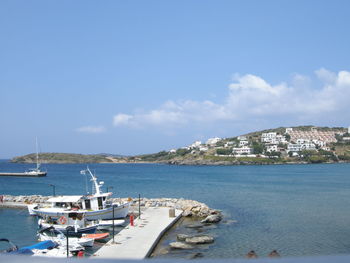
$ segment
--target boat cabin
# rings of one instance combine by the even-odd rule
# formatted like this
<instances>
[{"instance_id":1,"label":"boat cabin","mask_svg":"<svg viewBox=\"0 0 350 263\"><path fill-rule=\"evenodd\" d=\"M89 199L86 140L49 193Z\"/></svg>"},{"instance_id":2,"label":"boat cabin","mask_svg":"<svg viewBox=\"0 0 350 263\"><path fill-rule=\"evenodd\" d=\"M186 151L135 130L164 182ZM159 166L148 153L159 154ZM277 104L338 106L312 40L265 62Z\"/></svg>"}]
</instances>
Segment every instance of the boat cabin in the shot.
<instances>
[{"instance_id":1,"label":"boat cabin","mask_svg":"<svg viewBox=\"0 0 350 263\"><path fill-rule=\"evenodd\" d=\"M62 208L66 210L81 210L79 209L88 210L101 210L106 208L110 206L111 204L108 198L111 194L112 193L102 193L104 194L96 195L91 195L87 196L83 195L75 196L61 196L53 197L47 200L47 202L51 203L51 207L54 208Z\"/></svg>"}]
</instances>

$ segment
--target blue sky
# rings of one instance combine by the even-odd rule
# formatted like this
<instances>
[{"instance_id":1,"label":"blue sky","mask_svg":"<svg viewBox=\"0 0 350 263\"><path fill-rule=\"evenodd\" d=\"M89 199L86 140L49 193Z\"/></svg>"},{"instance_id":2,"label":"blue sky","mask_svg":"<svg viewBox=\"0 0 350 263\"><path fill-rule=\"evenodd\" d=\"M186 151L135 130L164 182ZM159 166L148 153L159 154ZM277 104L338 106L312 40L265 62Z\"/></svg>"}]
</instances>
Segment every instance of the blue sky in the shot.
<instances>
[{"instance_id":1,"label":"blue sky","mask_svg":"<svg viewBox=\"0 0 350 263\"><path fill-rule=\"evenodd\" d=\"M306 124L332 126L346 126L350 125L348 103L350 96L350 19L348 12L350 5L348 1L170 1L32 1L2 0L0 4L0 124L0 158L7 158L35 151L35 136L39 138L42 152L103 153L135 154L155 152L186 145L197 139L204 140L213 136L228 137L265 128Z\"/></svg>"}]
</instances>

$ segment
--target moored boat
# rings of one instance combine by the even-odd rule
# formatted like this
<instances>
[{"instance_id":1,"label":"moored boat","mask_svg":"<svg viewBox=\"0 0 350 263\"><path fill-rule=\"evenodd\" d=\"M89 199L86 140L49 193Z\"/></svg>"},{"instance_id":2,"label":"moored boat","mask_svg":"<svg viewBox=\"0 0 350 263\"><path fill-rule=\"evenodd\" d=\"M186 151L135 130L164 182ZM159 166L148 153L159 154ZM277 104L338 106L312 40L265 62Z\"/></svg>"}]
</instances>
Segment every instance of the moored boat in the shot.
<instances>
[{"instance_id":1,"label":"moored boat","mask_svg":"<svg viewBox=\"0 0 350 263\"><path fill-rule=\"evenodd\" d=\"M28 207L28 210L40 217L49 217L52 219L57 220L63 216L67 217L67 214L74 212L84 213L85 220L103 220L123 218L127 216L131 202L117 203L112 203L109 199L112 193L103 193L101 189L103 182L98 182L96 177L88 168L80 172L84 174L87 172L90 174L93 185L93 194L89 195L71 195L52 197L46 201L51 204L47 207L33 206Z\"/></svg>"}]
</instances>

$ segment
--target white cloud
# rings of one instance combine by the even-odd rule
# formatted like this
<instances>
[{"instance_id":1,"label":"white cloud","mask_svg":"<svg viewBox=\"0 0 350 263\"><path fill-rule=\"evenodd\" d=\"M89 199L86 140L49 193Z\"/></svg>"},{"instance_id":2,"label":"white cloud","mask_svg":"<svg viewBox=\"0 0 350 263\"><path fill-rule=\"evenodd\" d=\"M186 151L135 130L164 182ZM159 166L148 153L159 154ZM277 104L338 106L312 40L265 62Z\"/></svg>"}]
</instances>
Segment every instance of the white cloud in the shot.
<instances>
[{"instance_id":1,"label":"white cloud","mask_svg":"<svg viewBox=\"0 0 350 263\"><path fill-rule=\"evenodd\" d=\"M106 131L105 127L101 126L86 126L78 128L75 131L82 133L102 133Z\"/></svg>"},{"instance_id":2,"label":"white cloud","mask_svg":"<svg viewBox=\"0 0 350 263\"><path fill-rule=\"evenodd\" d=\"M188 125L205 124L217 122L248 121L253 121L256 119L273 119L274 117L287 118L294 120L302 119L310 121L325 120L334 120L340 112L343 116L350 113L347 105L350 97L350 72L346 71L342 71L334 73L322 68L314 72L317 80L311 77L295 74L292 81L289 83L284 82L274 85L269 83L259 76L248 74L242 76L235 74L233 82L229 86L228 94L222 103L216 103L210 100L202 101L189 100L179 101L168 101L157 108L148 111L131 114L125 114L121 113L114 116L114 125L123 125L131 127L145 127L149 126L166 127L176 127Z\"/></svg>"},{"instance_id":3,"label":"white cloud","mask_svg":"<svg viewBox=\"0 0 350 263\"><path fill-rule=\"evenodd\" d=\"M121 113L116 115L115 115L113 119L113 123L115 126L122 125L128 125L133 117L133 116L127 114L123 114Z\"/></svg>"}]
</instances>

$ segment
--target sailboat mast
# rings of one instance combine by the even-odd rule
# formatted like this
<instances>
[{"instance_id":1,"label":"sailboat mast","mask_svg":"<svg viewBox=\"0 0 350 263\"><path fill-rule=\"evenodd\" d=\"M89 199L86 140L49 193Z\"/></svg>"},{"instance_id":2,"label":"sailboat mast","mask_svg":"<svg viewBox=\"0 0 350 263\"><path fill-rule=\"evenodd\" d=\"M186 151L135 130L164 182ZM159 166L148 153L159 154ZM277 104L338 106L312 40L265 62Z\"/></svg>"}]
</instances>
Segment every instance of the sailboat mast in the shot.
<instances>
[{"instance_id":1,"label":"sailboat mast","mask_svg":"<svg viewBox=\"0 0 350 263\"><path fill-rule=\"evenodd\" d=\"M39 170L40 166L39 162L38 147L38 141L36 136L36 169Z\"/></svg>"}]
</instances>

